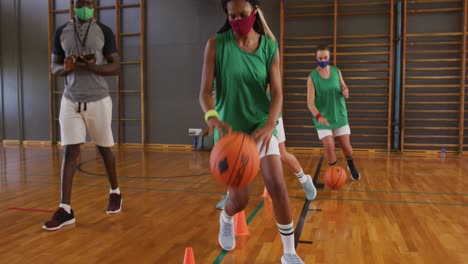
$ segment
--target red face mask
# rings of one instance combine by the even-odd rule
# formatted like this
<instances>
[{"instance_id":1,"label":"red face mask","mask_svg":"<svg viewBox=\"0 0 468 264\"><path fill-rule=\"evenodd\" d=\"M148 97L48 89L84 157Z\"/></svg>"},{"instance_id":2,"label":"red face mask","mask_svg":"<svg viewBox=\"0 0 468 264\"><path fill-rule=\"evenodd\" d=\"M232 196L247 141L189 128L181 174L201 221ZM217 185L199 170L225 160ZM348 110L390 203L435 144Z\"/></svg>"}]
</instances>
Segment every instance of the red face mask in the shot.
<instances>
[{"instance_id":1,"label":"red face mask","mask_svg":"<svg viewBox=\"0 0 468 264\"><path fill-rule=\"evenodd\" d=\"M256 15L253 11L249 17L248 17L236 20L229 20L232 29L240 35L243 36L247 35L251 30L256 20Z\"/></svg>"}]
</instances>

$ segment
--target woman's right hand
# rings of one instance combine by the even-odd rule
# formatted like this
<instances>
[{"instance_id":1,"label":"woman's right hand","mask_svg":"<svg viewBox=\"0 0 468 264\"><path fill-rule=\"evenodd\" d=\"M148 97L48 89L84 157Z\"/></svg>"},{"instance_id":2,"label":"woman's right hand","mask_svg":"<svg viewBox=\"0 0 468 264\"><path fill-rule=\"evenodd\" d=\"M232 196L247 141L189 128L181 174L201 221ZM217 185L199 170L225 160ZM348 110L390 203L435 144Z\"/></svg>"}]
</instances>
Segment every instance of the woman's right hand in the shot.
<instances>
[{"instance_id":1,"label":"woman's right hand","mask_svg":"<svg viewBox=\"0 0 468 264\"><path fill-rule=\"evenodd\" d=\"M323 116L318 119L319 124L326 125L326 126L330 126L327 120L327 118L326 120Z\"/></svg>"},{"instance_id":2,"label":"woman's right hand","mask_svg":"<svg viewBox=\"0 0 468 264\"><path fill-rule=\"evenodd\" d=\"M228 124L219 120L219 119L215 117L212 117L207 120L209 134L212 135L214 130L214 129L218 129L219 135L220 138L227 134L231 133L232 129L232 127Z\"/></svg>"}]
</instances>

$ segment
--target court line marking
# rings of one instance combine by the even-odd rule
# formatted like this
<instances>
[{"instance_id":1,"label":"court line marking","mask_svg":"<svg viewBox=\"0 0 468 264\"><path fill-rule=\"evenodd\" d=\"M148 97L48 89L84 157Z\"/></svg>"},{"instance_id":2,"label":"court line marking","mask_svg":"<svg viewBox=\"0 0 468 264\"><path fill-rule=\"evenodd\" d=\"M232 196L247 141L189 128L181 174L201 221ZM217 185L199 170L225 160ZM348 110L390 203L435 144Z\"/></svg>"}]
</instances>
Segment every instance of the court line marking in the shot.
<instances>
[{"instance_id":1,"label":"court line marking","mask_svg":"<svg viewBox=\"0 0 468 264\"><path fill-rule=\"evenodd\" d=\"M389 203L412 204L425 204L429 205L452 206L457 206L468 207L468 203L448 203L440 202L420 201L388 200L369 199L347 198L317 198L313 201L325 201L329 200L336 201L363 202L374 202ZM190 190L168 189L164 189L148 187L126 186L122 186L123 189L134 190L143 190L154 191L182 193L212 194L223 195L226 193L222 191L204 191ZM74 183L74 186L89 187L109 189L109 185L96 185L88 184ZM60 182L55 183L51 182L25 182L29 184L44 185L60 185ZM305 198L301 196L289 196L289 198L294 199L298 199L302 200ZM250 195L250 197L254 197L258 198L258 194L256 195ZM23 181L19 181L15 183L26 183Z\"/></svg>"},{"instance_id":2,"label":"court line marking","mask_svg":"<svg viewBox=\"0 0 468 264\"><path fill-rule=\"evenodd\" d=\"M318 166L316 168L313 180L314 185L318 186L318 179L320 172L321 168L324 158L324 156L320 156L319 163L318 161Z\"/></svg>"},{"instance_id":3,"label":"court line marking","mask_svg":"<svg viewBox=\"0 0 468 264\"><path fill-rule=\"evenodd\" d=\"M136 179L141 178L157 179L172 178L181 178L200 177L212 174L209 172L203 172L201 173L185 175L166 176L152 177L127 177ZM82 173L95 176L99 176L106 177L106 175L104 174L100 174L92 172L87 171L84 169L82 169L82 166L92 161L96 161L98 159L93 159L86 161L82 162L77 165L77 170Z\"/></svg>"},{"instance_id":4,"label":"court line marking","mask_svg":"<svg viewBox=\"0 0 468 264\"><path fill-rule=\"evenodd\" d=\"M386 200L370 199L348 198L318 198L315 200L321 200L325 201L329 200L338 201L359 202L386 203L409 204L431 205L446 206L464 206L462 207L468 206L468 203L447 203L441 202L419 201L415 201L393 200Z\"/></svg>"},{"instance_id":5,"label":"court line marking","mask_svg":"<svg viewBox=\"0 0 468 264\"><path fill-rule=\"evenodd\" d=\"M33 212L48 213L52 213L55 211L49 210L38 209L30 208L9 208L6 210L19 211Z\"/></svg>"},{"instance_id":6,"label":"court line marking","mask_svg":"<svg viewBox=\"0 0 468 264\"><path fill-rule=\"evenodd\" d=\"M333 192L350 192L373 193L380 193L397 194L420 195L435 195L458 196L468 196L468 193L459 193L437 192L409 191L387 190L345 190L333 190ZM154 177L150 178L140 177L118 176L118 180L127 181L135 180L136 181L152 182L172 184L191 184L210 185L214 185L219 186L221 185L213 181L213 182L181 181L173 181L169 180L172 176L163 176L166 178L160 178ZM104 176L100 176L90 175L84 172L83 175L75 175L75 178L85 177L101 179L107 181L107 178ZM262 188L263 191L264 184L252 184L248 186ZM287 190L303 190L303 187L291 187ZM50 174L37 176L40 177L52 177ZM28 177L34 178L35 176L28 175ZM321 191L330 191L332 190L325 189Z\"/></svg>"},{"instance_id":7,"label":"court line marking","mask_svg":"<svg viewBox=\"0 0 468 264\"><path fill-rule=\"evenodd\" d=\"M125 180L146 181L150 181L173 184L189 184L212 185L218 185L217 183L205 182L191 182L171 181L166 179L183 178L191 178L207 176L211 173L203 173L198 173L190 175L178 176L171 176L149 177L141 177L119 176L118 177L119 180ZM411 191L385 190L345 190L333 190L339 192L351 192L374 193L403 194L416 195L435 195L458 196L468 196L468 193L459 193L437 192ZM81 177L91 177L107 179L104 174L98 174L90 172L81 169L77 169L82 173L86 175L75 175ZM319 173L314 176L314 184L320 188L321 183L317 183ZM264 184L252 184L249 186L263 188ZM302 190L302 187L288 188L288 190ZM90 162L97 159L93 159L86 161L79 164L80 165ZM319 165L323 161L324 157L320 155ZM320 172L321 167L318 167L315 173ZM50 177L50 175L45 175L42 177ZM326 191L330 190L324 189Z\"/></svg>"},{"instance_id":8,"label":"court line marking","mask_svg":"<svg viewBox=\"0 0 468 264\"><path fill-rule=\"evenodd\" d=\"M298 243L299 244L301 240L300 240L303 228L304 228L305 222L306 219L310 209L309 208L311 202L313 202L306 199L305 198L304 205L302 208L301 214L297 223L296 229L294 231L294 248L298 249L297 248ZM324 156L321 156L316 168L315 169L314 180L314 184L317 185L317 180L320 173L320 168L322 167L323 157ZM310 244L312 244L312 241L310 241ZM316 190L317 191L318 187Z\"/></svg>"},{"instance_id":9,"label":"court line marking","mask_svg":"<svg viewBox=\"0 0 468 264\"><path fill-rule=\"evenodd\" d=\"M303 206L298 223L294 232L294 240L296 250L297 248L299 240L300 242L300 237L304 226L308 211L309 205L312 202L306 199Z\"/></svg>"},{"instance_id":10,"label":"court line marking","mask_svg":"<svg viewBox=\"0 0 468 264\"><path fill-rule=\"evenodd\" d=\"M380 193L399 194L406 194L425 195L439 195L458 196L468 196L468 194L462 193L457 193L437 192L432 192L412 191L401 191L383 190L338 190L338 192L355 192L374 193Z\"/></svg>"},{"instance_id":11,"label":"court line marking","mask_svg":"<svg viewBox=\"0 0 468 264\"><path fill-rule=\"evenodd\" d=\"M215 182L209 182L171 181L166 179L177 178L183 178L205 176L205 174L195 174L190 176L179 176L145 177L118 176L118 180L123 180L150 181L174 184L191 184L214 185L220 185ZM419 195L436 195L459 196L468 196L468 193L459 193L437 192L411 191L385 190L345 190L333 190L340 192L351 192L374 193L402 194ZM80 171L87 175L81 175L79 176L100 177L105 177L104 175L100 175L91 173L86 171ZM317 177L314 176L314 183L317 188L317 185L322 185L323 190L323 184L317 183L317 179L321 168L317 168L318 172ZM254 187L258 187L263 188L265 184L252 184L248 186ZM293 188L288 188L288 190L303 190L303 187L291 187ZM330 190L324 189L326 191ZM107 180L107 178L104 179Z\"/></svg>"},{"instance_id":12,"label":"court line marking","mask_svg":"<svg viewBox=\"0 0 468 264\"><path fill-rule=\"evenodd\" d=\"M294 238L295 248L297 249L298 244L300 240L300 237L302 233L306 218L308 214L311 201L310 201L306 199L305 200L296 228L294 232ZM320 172L320 169L323 161L323 157L322 155L317 165L314 176L314 184L316 184L317 179Z\"/></svg>"}]
</instances>

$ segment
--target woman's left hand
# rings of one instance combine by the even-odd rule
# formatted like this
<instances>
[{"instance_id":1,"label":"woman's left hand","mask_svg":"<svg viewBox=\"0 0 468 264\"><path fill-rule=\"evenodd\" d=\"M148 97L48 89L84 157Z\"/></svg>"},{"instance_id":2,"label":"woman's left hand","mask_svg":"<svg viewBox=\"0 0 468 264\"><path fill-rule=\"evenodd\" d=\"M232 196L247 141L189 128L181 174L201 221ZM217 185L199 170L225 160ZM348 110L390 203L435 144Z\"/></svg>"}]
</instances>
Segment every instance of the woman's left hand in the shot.
<instances>
[{"instance_id":1,"label":"woman's left hand","mask_svg":"<svg viewBox=\"0 0 468 264\"><path fill-rule=\"evenodd\" d=\"M349 89L345 87L342 88L342 93L345 98L345 99L349 99Z\"/></svg>"},{"instance_id":2,"label":"woman's left hand","mask_svg":"<svg viewBox=\"0 0 468 264\"><path fill-rule=\"evenodd\" d=\"M275 128L276 124L272 126L267 124L265 126L258 129L252 134L252 136L257 143L262 143L260 150L261 153L265 147L265 152L269 152L268 151L269 144Z\"/></svg>"}]
</instances>

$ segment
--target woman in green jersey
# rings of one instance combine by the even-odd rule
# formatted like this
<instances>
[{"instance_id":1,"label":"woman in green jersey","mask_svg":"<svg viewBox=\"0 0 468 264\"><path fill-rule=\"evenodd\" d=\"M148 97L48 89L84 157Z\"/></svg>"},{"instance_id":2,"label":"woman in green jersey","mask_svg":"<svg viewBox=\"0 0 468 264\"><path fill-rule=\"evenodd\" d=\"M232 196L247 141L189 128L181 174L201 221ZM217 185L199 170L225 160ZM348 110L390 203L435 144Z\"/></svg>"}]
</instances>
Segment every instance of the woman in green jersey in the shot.
<instances>
[{"instance_id":1,"label":"woman in green jersey","mask_svg":"<svg viewBox=\"0 0 468 264\"><path fill-rule=\"evenodd\" d=\"M294 243L294 228L290 210L287 190L284 180L277 138L273 135L282 104L282 93L280 73L280 62L277 44L273 35L268 27L259 7L260 0L222 0L221 4L227 15L226 22L215 37L208 40L205 52L200 94L200 101L210 133L216 128L220 136L230 131L241 131L250 135L257 140L261 161L261 167L266 187L273 201L276 220L281 234L284 249L284 253L281 259L281 263L304 263L295 252ZM229 251L235 249L235 240L233 220L233 215L245 209L249 198L249 187L242 188L229 188L229 197L220 215L220 220L219 242L222 248ZM213 88L216 92L214 105L210 98ZM271 87L271 102L268 96L267 91L268 83ZM217 84L212 85L215 79Z\"/></svg>"},{"instance_id":2,"label":"woman in green jersey","mask_svg":"<svg viewBox=\"0 0 468 264\"><path fill-rule=\"evenodd\" d=\"M360 180L360 175L353 162L353 151L350 142L350 136L351 132L349 126L345 99L349 99L349 91L338 68L330 65L330 52L327 46L323 45L318 47L316 52L317 68L312 71L309 76L307 81L308 95L308 107L314 117L313 120L317 130L319 139L322 141L326 154L329 166L335 166L337 163L337 158L335 154L335 146L334 137L336 137L346 158L351 175L353 180Z\"/></svg>"}]
</instances>

